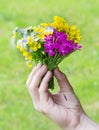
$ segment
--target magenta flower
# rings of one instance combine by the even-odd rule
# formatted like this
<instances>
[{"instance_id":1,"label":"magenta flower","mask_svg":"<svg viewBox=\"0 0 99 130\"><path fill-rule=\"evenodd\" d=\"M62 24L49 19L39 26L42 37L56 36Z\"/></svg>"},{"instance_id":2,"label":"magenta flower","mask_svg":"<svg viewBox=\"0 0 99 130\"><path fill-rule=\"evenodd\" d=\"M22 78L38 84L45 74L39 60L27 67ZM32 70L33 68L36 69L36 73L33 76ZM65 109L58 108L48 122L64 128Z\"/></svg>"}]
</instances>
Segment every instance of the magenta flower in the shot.
<instances>
[{"instance_id":1,"label":"magenta flower","mask_svg":"<svg viewBox=\"0 0 99 130\"><path fill-rule=\"evenodd\" d=\"M45 42L44 46L45 48L46 54L47 52L50 56L54 56L57 52L57 54L62 54L60 55L65 56L73 52L73 51L81 49L81 45L80 47L78 44L71 40L69 40L67 35L63 32L58 32L58 31L54 29L52 36L51 34L50 34L46 36L44 40Z\"/></svg>"}]
</instances>

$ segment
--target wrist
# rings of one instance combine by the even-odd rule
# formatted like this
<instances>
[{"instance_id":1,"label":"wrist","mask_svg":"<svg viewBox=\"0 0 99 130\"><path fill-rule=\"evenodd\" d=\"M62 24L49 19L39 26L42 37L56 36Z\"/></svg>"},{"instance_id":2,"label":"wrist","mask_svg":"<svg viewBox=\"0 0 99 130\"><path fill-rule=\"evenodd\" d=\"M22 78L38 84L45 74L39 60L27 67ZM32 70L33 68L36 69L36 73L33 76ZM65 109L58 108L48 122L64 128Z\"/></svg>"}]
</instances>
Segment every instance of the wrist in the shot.
<instances>
[{"instance_id":1,"label":"wrist","mask_svg":"<svg viewBox=\"0 0 99 130\"><path fill-rule=\"evenodd\" d=\"M87 117L89 116L84 113L82 113L80 120L80 122L76 128L73 130L99 130L99 124L97 124L89 117Z\"/></svg>"}]
</instances>

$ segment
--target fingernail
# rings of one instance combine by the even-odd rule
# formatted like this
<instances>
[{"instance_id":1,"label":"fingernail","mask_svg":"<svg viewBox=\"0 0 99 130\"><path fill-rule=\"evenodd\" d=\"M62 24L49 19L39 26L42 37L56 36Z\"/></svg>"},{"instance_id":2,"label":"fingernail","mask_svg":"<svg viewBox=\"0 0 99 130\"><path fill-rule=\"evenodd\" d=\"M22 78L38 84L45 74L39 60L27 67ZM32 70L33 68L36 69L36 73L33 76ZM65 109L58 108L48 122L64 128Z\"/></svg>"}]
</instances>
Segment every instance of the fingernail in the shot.
<instances>
[{"instance_id":1,"label":"fingernail","mask_svg":"<svg viewBox=\"0 0 99 130\"><path fill-rule=\"evenodd\" d=\"M37 67L41 66L43 64L41 62L37 64Z\"/></svg>"},{"instance_id":2,"label":"fingernail","mask_svg":"<svg viewBox=\"0 0 99 130\"><path fill-rule=\"evenodd\" d=\"M57 67L56 66L55 71L59 71L59 68Z\"/></svg>"},{"instance_id":3,"label":"fingernail","mask_svg":"<svg viewBox=\"0 0 99 130\"><path fill-rule=\"evenodd\" d=\"M47 69L47 66L45 65L42 66L43 69Z\"/></svg>"}]
</instances>

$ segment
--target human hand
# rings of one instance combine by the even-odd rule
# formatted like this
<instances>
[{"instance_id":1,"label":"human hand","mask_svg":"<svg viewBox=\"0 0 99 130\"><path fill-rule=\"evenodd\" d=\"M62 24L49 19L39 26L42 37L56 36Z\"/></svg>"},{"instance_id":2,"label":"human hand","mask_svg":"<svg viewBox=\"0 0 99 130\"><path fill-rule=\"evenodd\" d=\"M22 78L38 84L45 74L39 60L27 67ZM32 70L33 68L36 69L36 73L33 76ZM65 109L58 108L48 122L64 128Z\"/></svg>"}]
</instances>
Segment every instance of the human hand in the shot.
<instances>
[{"instance_id":1,"label":"human hand","mask_svg":"<svg viewBox=\"0 0 99 130\"><path fill-rule=\"evenodd\" d=\"M68 129L69 127L76 128L76 127L79 123L81 114L83 111L81 106L76 96L75 95L73 90L70 84L65 75L62 72L61 73L57 67L54 71L54 74L57 80L60 87L60 91L56 94L51 94L48 89L48 84L52 76L52 73L46 69L48 68L40 63L33 69L33 70L30 75L27 81L27 83L28 89L32 99L35 109L43 113L56 123L58 125L62 128L65 129L67 128Z\"/></svg>"}]
</instances>

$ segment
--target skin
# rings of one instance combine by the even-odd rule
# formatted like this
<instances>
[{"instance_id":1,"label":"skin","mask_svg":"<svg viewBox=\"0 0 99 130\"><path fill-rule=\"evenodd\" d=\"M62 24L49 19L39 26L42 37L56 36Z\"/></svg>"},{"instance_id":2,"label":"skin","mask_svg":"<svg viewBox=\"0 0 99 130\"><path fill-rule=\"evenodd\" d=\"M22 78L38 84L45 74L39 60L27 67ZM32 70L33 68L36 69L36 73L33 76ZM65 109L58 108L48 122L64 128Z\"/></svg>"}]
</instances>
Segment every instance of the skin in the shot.
<instances>
[{"instance_id":1,"label":"skin","mask_svg":"<svg viewBox=\"0 0 99 130\"><path fill-rule=\"evenodd\" d=\"M27 88L28 90L34 105L35 109L45 115L58 125L58 126L64 130L99 130L99 125L93 122L85 113L81 105L72 88L65 74L64 74L57 68L54 69L54 75L57 80L58 83L60 88L59 92L56 94L51 94L49 90L48 89L48 84L52 76L52 72L50 71L48 71L47 66L43 65L40 62L32 71L30 74L26 83L27 84Z\"/></svg>"}]
</instances>

